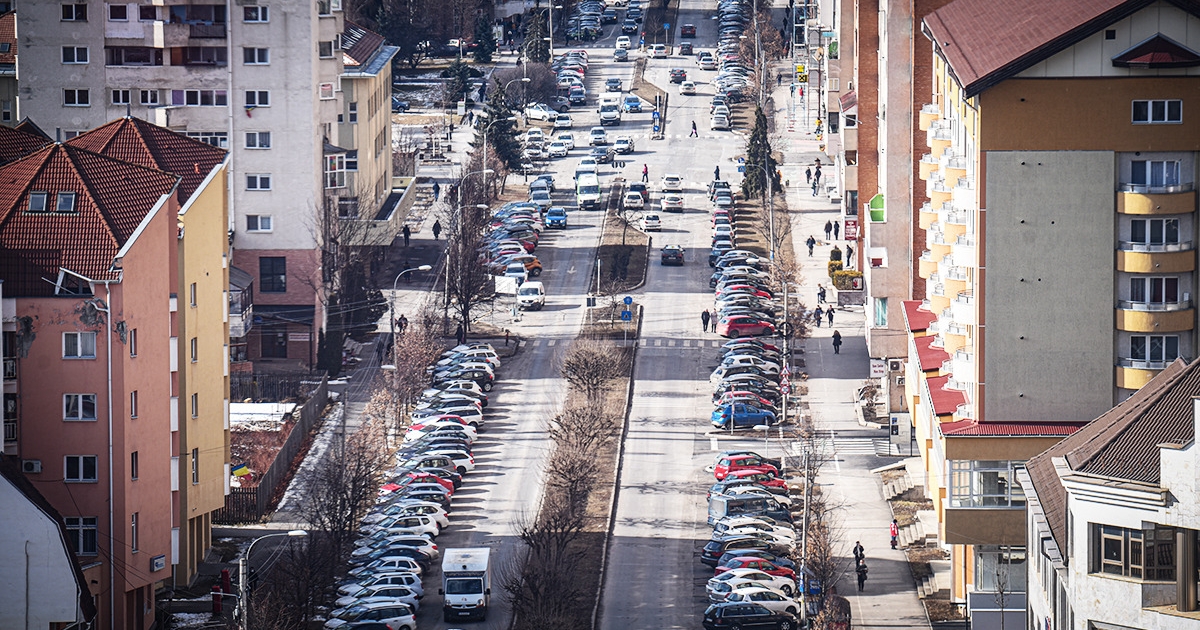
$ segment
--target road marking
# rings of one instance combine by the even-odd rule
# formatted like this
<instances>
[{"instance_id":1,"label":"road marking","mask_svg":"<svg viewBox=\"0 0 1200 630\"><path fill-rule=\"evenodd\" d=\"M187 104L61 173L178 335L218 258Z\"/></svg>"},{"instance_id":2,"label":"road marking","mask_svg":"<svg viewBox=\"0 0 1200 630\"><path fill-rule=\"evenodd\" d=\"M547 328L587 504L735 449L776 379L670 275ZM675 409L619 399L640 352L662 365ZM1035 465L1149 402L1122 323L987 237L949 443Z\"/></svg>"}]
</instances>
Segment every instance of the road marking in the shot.
<instances>
[{"instance_id":1,"label":"road marking","mask_svg":"<svg viewBox=\"0 0 1200 630\"><path fill-rule=\"evenodd\" d=\"M674 347L675 345L675 341L674 339L670 339L669 341L668 339L667 346L670 347Z\"/></svg>"},{"instance_id":2,"label":"road marking","mask_svg":"<svg viewBox=\"0 0 1200 630\"><path fill-rule=\"evenodd\" d=\"M553 346L556 344L556 340L554 339L550 339L548 340L547 341L547 346Z\"/></svg>"},{"instance_id":3,"label":"road marking","mask_svg":"<svg viewBox=\"0 0 1200 630\"><path fill-rule=\"evenodd\" d=\"M719 450L718 439L714 436L710 438L710 450L715 452Z\"/></svg>"},{"instance_id":4,"label":"road marking","mask_svg":"<svg viewBox=\"0 0 1200 630\"><path fill-rule=\"evenodd\" d=\"M654 346L657 347L661 347L662 343L662 339L655 339L654 342Z\"/></svg>"}]
</instances>

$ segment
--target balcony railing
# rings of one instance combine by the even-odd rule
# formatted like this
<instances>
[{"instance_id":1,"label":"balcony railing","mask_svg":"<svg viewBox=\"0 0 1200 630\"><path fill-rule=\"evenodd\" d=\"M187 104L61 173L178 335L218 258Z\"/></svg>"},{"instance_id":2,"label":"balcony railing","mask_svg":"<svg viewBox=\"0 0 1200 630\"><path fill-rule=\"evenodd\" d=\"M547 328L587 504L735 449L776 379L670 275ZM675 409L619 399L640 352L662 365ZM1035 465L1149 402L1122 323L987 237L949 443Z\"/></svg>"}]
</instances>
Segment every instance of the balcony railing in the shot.
<instances>
[{"instance_id":1,"label":"balcony railing","mask_svg":"<svg viewBox=\"0 0 1200 630\"><path fill-rule=\"evenodd\" d=\"M194 23L190 25L190 36L194 38L221 39L226 38L226 24L222 23L204 24Z\"/></svg>"},{"instance_id":2,"label":"balcony railing","mask_svg":"<svg viewBox=\"0 0 1200 630\"><path fill-rule=\"evenodd\" d=\"M1118 359L1118 367L1151 370L1161 370L1166 368L1175 359L1167 360L1148 360L1123 357ZM1187 357L1181 357L1186 363L1190 363L1192 359Z\"/></svg>"},{"instance_id":3,"label":"balcony railing","mask_svg":"<svg viewBox=\"0 0 1200 630\"><path fill-rule=\"evenodd\" d=\"M17 361L13 358L3 358L3 376L4 380L13 380L17 378Z\"/></svg>"},{"instance_id":4,"label":"balcony railing","mask_svg":"<svg viewBox=\"0 0 1200 630\"><path fill-rule=\"evenodd\" d=\"M1166 186L1152 186L1128 183L1121 183L1118 192L1128 193L1151 194L1166 194L1188 192L1194 190L1194 182L1188 182L1179 184Z\"/></svg>"},{"instance_id":5,"label":"balcony railing","mask_svg":"<svg viewBox=\"0 0 1200 630\"><path fill-rule=\"evenodd\" d=\"M18 435L18 425L16 421L4 421L4 442L16 442Z\"/></svg>"},{"instance_id":6,"label":"balcony railing","mask_svg":"<svg viewBox=\"0 0 1200 630\"><path fill-rule=\"evenodd\" d=\"M1151 303L1143 302L1138 302L1123 300L1118 301L1118 309L1146 312L1172 312L1186 310L1192 307L1192 303L1190 299L1180 301Z\"/></svg>"},{"instance_id":7,"label":"balcony railing","mask_svg":"<svg viewBox=\"0 0 1200 630\"><path fill-rule=\"evenodd\" d=\"M1151 253L1160 253L1190 251L1195 248L1191 241L1174 243L1143 243L1124 241L1120 241L1118 246L1121 251L1125 251Z\"/></svg>"}]
</instances>

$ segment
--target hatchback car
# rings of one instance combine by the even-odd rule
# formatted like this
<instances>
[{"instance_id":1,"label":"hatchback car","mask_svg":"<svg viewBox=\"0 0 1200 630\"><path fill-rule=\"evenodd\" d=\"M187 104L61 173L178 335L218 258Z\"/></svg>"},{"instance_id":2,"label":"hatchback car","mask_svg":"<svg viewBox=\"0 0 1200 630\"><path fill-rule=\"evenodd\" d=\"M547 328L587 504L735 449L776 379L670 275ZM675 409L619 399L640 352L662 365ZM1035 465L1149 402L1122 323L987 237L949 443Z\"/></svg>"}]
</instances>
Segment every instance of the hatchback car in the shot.
<instances>
[{"instance_id":1,"label":"hatchback car","mask_svg":"<svg viewBox=\"0 0 1200 630\"><path fill-rule=\"evenodd\" d=\"M667 192L682 192L683 188L683 180L681 176L677 174L665 174L661 181L663 190Z\"/></svg>"},{"instance_id":2,"label":"hatchback car","mask_svg":"<svg viewBox=\"0 0 1200 630\"><path fill-rule=\"evenodd\" d=\"M685 42L680 45L679 50L679 55L692 55L694 52L694 48L692 43L688 42Z\"/></svg>"},{"instance_id":3,"label":"hatchback car","mask_svg":"<svg viewBox=\"0 0 1200 630\"><path fill-rule=\"evenodd\" d=\"M738 602L723 602L709 606L704 613L703 626L706 630L716 630L729 628L784 630L794 630L800 627L800 622L795 615L784 612L774 612L758 603Z\"/></svg>"},{"instance_id":4,"label":"hatchback car","mask_svg":"<svg viewBox=\"0 0 1200 630\"><path fill-rule=\"evenodd\" d=\"M661 230L661 220L657 214L647 214L642 216L641 221L643 231L657 231Z\"/></svg>"},{"instance_id":5,"label":"hatchback car","mask_svg":"<svg viewBox=\"0 0 1200 630\"><path fill-rule=\"evenodd\" d=\"M622 35L617 38L614 45L616 49L627 50L631 47L631 41L629 37L625 35Z\"/></svg>"},{"instance_id":6,"label":"hatchback car","mask_svg":"<svg viewBox=\"0 0 1200 630\"><path fill-rule=\"evenodd\" d=\"M629 55L627 49L616 48L613 53L613 62L624 62L629 60Z\"/></svg>"},{"instance_id":7,"label":"hatchback car","mask_svg":"<svg viewBox=\"0 0 1200 630\"><path fill-rule=\"evenodd\" d=\"M685 69L679 68L674 68L669 71L670 81L673 83L681 83L687 79L687 74Z\"/></svg>"},{"instance_id":8,"label":"hatchback car","mask_svg":"<svg viewBox=\"0 0 1200 630\"><path fill-rule=\"evenodd\" d=\"M774 413L745 403L734 403L713 411L711 417L712 425L718 429L733 428L747 428L762 425L774 425L776 417ZM736 475L739 479L743 475Z\"/></svg>"},{"instance_id":9,"label":"hatchback car","mask_svg":"<svg viewBox=\"0 0 1200 630\"><path fill-rule=\"evenodd\" d=\"M605 87L606 91L611 92L622 92L622 82L620 78L614 78L616 77L607 79L605 83Z\"/></svg>"},{"instance_id":10,"label":"hatchback car","mask_svg":"<svg viewBox=\"0 0 1200 630\"><path fill-rule=\"evenodd\" d=\"M642 110L642 104L640 98L636 95L630 94L625 96L622 107L626 113L640 113Z\"/></svg>"},{"instance_id":11,"label":"hatchback car","mask_svg":"<svg viewBox=\"0 0 1200 630\"><path fill-rule=\"evenodd\" d=\"M652 58L664 58L668 57L670 53L666 45L662 44L655 44L652 49Z\"/></svg>"},{"instance_id":12,"label":"hatchback car","mask_svg":"<svg viewBox=\"0 0 1200 630\"><path fill-rule=\"evenodd\" d=\"M684 250L680 245L672 245L663 246L661 253L661 264L664 266L672 265L681 266L684 264Z\"/></svg>"},{"instance_id":13,"label":"hatchback car","mask_svg":"<svg viewBox=\"0 0 1200 630\"><path fill-rule=\"evenodd\" d=\"M737 315L723 318L717 323L717 334L730 338L745 336L773 335L776 327L771 323L757 317Z\"/></svg>"},{"instance_id":14,"label":"hatchback car","mask_svg":"<svg viewBox=\"0 0 1200 630\"><path fill-rule=\"evenodd\" d=\"M680 33L681 37L686 38L692 38L696 37L696 26L692 24L685 24L681 26Z\"/></svg>"},{"instance_id":15,"label":"hatchback car","mask_svg":"<svg viewBox=\"0 0 1200 630\"><path fill-rule=\"evenodd\" d=\"M684 212L684 198L681 194L673 193L669 193L664 195L660 203L662 212L676 212L680 213Z\"/></svg>"},{"instance_id":16,"label":"hatchback car","mask_svg":"<svg viewBox=\"0 0 1200 630\"><path fill-rule=\"evenodd\" d=\"M589 133L589 144L593 146L602 145L608 145L608 139L606 131L601 127L592 127Z\"/></svg>"},{"instance_id":17,"label":"hatchback car","mask_svg":"<svg viewBox=\"0 0 1200 630\"><path fill-rule=\"evenodd\" d=\"M644 200L640 193L630 191L625 194L622 200L622 204L624 208L635 208L639 209L644 207Z\"/></svg>"},{"instance_id":18,"label":"hatchback car","mask_svg":"<svg viewBox=\"0 0 1200 630\"><path fill-rule=\"evenodd\" d=\"M568 129L572 128L572 119L570 115L563 113L556 115L554 122L554 129Z\"/></svg>"},{"instance_id":19,"label":"hatchback car","mask_svg":"<svg viewBox=\"0 0 1200 630\"><path fill-rule=\"evenodd\" d=\"M696 94L696 84L692 81L683 81L680 85L680 93L684 95L692 95Z\"/></svg>"}]
</instances>

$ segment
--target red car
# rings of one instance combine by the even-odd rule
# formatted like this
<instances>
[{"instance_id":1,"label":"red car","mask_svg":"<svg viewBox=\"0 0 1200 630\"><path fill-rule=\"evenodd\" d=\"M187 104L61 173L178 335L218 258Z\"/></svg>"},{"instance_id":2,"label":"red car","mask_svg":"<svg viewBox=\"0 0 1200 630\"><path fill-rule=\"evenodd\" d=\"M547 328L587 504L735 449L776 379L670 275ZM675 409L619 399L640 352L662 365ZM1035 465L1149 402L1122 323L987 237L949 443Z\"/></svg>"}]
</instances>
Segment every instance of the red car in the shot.
<instances>
[{"instance_id":1,"label":"red car","mask_svg":"<svg viewBox=\"0 0 1200 630\"><path fill-rule=\"evenodd\" d=\"M681 37L690 38L696 37L696 27L691 24L684 24L681 28Z\"/></svg>"},{"instance_id":2,"label":"red car","mask_svg":"<svg viewBox=\"0 0 1200 630\"><path fill-rule=\"evenodd\" d=\"M733 558L728 561L723 565L716 567L714 574L719 575L729 570L743 568L751 568L762 571L771 575L791 578L795 580L795 572L790 568L779 566L770 561L764 559L751 556L742 556Z\"/></svg>"},{"instance_id":3,"label":"red car","mask_svg":"<svg viewBox=\"0 0 1200 630\"><path fill-rule=\"evenodd\" d=\"M740 402L750 404L756 407L774 409L774 403L751 391L734 390L723 393L714 403L718 407L728 405L735 402Z\"/></svg>"},{"instance_id":4,"label":"red car","mask_svg":"<svg viewBox=\"0 0 1200 630\"><path fill-rule=\"evenodd\" d=\"M729 339L747 335L773 335L776 327L771 323L751 315L734 315L723 318L717 323L716 333Z\"/></svg>"},{"instance_id":5,"label":"red car","mask_svg":"<svg viewBox=\"0 0 1200 630\"><path fill-rule=\"evenodd\" d=\"M411 472L406 477L411 478L414 483L437 483L443 486L446 490L452 494L454 490L454 483L449 479L445 479L431 473L417 472Z\"/></svg>"},{"instance_id":6,"label":"red car","mask_svg":"<svg viewBox=\"0 0 1200 630\"><path fill-rule=\"evenodd\" d=\"M787 487L785 480L777 476L774 472L751 469L730 471L725 475L723 480L741 480L752 481L769 489L786 489ZM767 465L768 467L773 468L773 466Z\"/></svg>"},{"instance_id":7,"label":"red car","mask_svg":"<svg viewBox=\"0 0 1200 630\"><path fill-rule=\"evenodd\" d=\"M725 479L728 475L746 471L766 473L778 477L779 471L774 465L764 462L759 456L743 454L721 458L714 468L714 476L719 481Z\"/></svg>"},{"instance_id":8,"label":"red car","mask_svg":"<svg viewBox=\"0 0 1200 630\"><path fill-rule=\"evenodd\" d=\"M744 293L761 298L773 298L773 294L769 291L751 284L732 284L717 290L715 294L715 299L721 300L724 296L735 293Z\"/></svg>"},{"instance_id":9,"label":"red car","mask_svg":"<svg viewBox=\"0 0 1200 630\"><path fill-rule=\"evenodd\" d=\"M781 352L780 348L756 338L748 337L736 339L726 343L723 347L728 348L735 344L746 343L756 345L766 350L777 353Z\"/></svg>"}]
</instances>

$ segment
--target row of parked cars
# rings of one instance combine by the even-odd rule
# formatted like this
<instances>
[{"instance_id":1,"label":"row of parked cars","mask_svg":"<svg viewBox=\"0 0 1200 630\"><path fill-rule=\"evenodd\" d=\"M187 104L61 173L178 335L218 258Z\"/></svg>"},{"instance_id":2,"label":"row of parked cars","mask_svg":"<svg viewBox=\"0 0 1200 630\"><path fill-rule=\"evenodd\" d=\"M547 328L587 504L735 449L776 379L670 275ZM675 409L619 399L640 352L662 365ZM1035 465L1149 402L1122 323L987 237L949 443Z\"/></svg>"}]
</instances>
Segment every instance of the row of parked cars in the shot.
<instances>
[{"instance_id":1,"label":"row of parked cars","mask_svg":"<svg viewBox=\"0 0 1200 630\"><path fill-rule=\"evenodd\" d=\"M328 630L359 628L390 628L394 630L416 630L415 615L426 593L422 579L439 559L442 551L434 541L449 525L452 497L475 466L472 447L484 423L484 411L501 361L490 344L473 342L447 350L429 370L431 383L415 402L411 415L412 422L397 453L395 466L386 476L375 507L364 517L350 557L351 570L338 590L337 606L323 626Z\"/></svg>"},{"instance_id":2,"label":"row of parked cars","mask_svg":"<svg viewBox=\"0 0 1200 630\"><path fill-rule=\"evenodd\" d=\"M491 273L515 279L518 285L516 300L519 308L539 310L545 305L545 291L543 283L529 280L542 276L544 266L534 254L544 229L567 229L567 217L565 208L552 205L552 194L555 189L553 174L541 174L530 183L529 201L507 203L497 209L492 218L491 230L484 238L484 244L480 254L481 263L487 265Z\"/></svg>"}]
</instances>

